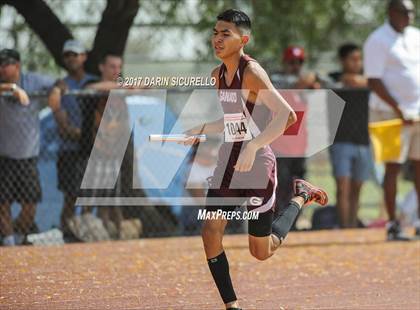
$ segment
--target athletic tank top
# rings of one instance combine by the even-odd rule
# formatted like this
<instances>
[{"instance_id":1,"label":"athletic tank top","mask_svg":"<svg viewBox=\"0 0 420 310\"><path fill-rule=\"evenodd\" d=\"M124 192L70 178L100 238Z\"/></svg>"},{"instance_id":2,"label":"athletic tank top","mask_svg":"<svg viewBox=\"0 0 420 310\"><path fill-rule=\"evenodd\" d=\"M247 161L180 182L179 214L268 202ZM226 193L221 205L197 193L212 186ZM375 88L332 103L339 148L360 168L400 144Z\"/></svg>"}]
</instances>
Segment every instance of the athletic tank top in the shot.
<instances>
[{"instance_id":1,"label":"athletic tank top","mask_svg":"<svg viewBox=\"0 0 420 310\"><path fill-rule=\"evenodd\" d=\"M224 115L224 141L219 152L219 160L226 160L230 157L231 161L233 158L237 159L242 147L246 145L251 139L255 137L266 128L271 119L271 111L263 104L257 105L243 98L241 91L244 71L249 62L256 61L247 55L243 55L240 59L238 67L231 83L231 85L227 85L225 78L226 66L222 64L219 71L219 83L218 94ZM266 146L257 151L257 156L267 156L275 158L270 146Z\"/></svg>"}]
</instances>

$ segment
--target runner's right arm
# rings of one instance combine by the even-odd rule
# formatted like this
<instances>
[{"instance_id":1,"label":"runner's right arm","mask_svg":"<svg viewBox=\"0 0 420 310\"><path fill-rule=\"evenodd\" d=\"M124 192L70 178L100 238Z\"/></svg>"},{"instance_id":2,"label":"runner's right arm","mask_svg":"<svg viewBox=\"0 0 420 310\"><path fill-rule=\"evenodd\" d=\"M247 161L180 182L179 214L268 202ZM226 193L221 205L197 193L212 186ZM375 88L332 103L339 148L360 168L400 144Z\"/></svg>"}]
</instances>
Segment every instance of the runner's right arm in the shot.
<instances>
[{"instance_id":1,"label":"runner's right arm","mask_svg":"<svg viewBox=\"0 0 420 310\"><path fill-rule=\"evenodd\" d=\"M223 132L224 128L224 120L225 119L221 118L217 120L216 121L199 125L191 129L186 131L185 134L190 135L206 134L219 133ZM219 72L220 66L219 66L212 70L211 76L216 79L216 86L215 84L216 89L218 89L219 79ZM190 145L198 143L198 139L194 138L195 137L190 137L189 139L184 142L183 141L184 145Z\"/></svg>"},{"instance_id":2,"label":"runner's right arm","mask_svg":"<svg viewBox=\"0 0 420 310\"><path fill-rule=\"evenodd\" d=\"M225 119L221 118L213 122L202 125L197 126L185 132L185 134L190 135L207 134L218 133L223 132L224 128L224 120Z\"/></svg>"}]
</instances>

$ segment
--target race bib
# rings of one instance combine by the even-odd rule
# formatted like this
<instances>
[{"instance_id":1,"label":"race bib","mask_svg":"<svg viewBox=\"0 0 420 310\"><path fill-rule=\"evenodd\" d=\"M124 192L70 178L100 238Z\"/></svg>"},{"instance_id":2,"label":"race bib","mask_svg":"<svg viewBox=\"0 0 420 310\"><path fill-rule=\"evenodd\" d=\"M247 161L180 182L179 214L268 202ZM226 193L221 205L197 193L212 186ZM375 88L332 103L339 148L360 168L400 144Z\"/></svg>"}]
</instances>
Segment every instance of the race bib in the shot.
<instances>
[{"instance_id":1,"label":"race bib","mask_svg":"<svg viewBox=\"0 0 420 310\"><path fill-rule=\"evenodd\" d=\"M243 113L232 113L224 115L224 130L225 142L237 142L251 140L252 138L251 132L250 132L247 119Z\"/></svg>"}]
</instances>

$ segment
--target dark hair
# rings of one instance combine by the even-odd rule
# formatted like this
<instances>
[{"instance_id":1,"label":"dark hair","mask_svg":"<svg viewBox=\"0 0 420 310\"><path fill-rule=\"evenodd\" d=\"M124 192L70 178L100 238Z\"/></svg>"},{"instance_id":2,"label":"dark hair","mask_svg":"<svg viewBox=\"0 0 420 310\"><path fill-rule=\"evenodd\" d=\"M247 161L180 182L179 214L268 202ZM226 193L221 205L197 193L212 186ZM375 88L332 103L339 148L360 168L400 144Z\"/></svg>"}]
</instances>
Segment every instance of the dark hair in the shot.
<instances>
[{"instance_id":1,"label":"dark hair","mask_svg":"<svg viewBox=\"0 0 420 310\"><path fill-rule=\"evenodd\" d=\"M249 17L243 12L239 10L233 9L229 9L217 15L217 20L220 21L224 21L228 22L233 23L239 28L249 31L251 30L251 22Z\"/></svg>"},{"instance_id":2,"label":"dark hair","mask_svg":"<svg viewBox=\"0 0 420 310\"><path fill-rule=\"evenodd\" d=\"M340 46L338 50L338 57L342 60L346 58L350 54L355 51L360 50L360 47L357 45L353 43L348 43Z\"/></svg>"},{"instance_id":3,"label":"dark hair","mask_svg":"<svg viewBox=\"0 0 420 310\"><path fill-rule=\"evenodd\" d=\"M393 9L403 9L404 7L404 2L406 1L402 0L389 0L388 3L388 10ZM412 2L411 0L409 1Z\"/></svg>"},{"instance_id":4,"label":"dark hair","mask_svg":"<svg viewBox=\"0 0 420 310\"><path fill-rule=\"evenodd\" d=\"M106 61L108 56L109 57L117 57L122 59L122 56L115 53L110 53L112 52L108 53L102 54L100 58L99 57L99 62L100 64L104 64Z\"/></svg>"}]
</instances>

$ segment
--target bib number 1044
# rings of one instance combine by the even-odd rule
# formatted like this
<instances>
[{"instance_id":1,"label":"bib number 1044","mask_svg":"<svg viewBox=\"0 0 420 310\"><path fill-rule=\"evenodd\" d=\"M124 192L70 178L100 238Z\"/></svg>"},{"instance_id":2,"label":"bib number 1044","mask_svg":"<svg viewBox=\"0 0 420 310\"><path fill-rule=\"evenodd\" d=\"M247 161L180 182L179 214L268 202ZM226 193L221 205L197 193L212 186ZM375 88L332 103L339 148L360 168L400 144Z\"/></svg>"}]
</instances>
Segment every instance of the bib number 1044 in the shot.
<instances>
[{"instance_id":1,"label":"bib number 1044","mask_svg":"<svg viewBox=\"0 0 420 310\"><path fill-rule=\"evenodd\" d=\"M229 114L225 115L224 122L225 130L224 128L225 136L225 142L235 142L244 141L252 139L252 137L248 125L248 121L245 116L241 113L235 113L233 114Z\"/></svg>"},{"instance_id":2,"label":"bib number 1044","mask_svg":"<svg viewBox=\"0 0 420 310\"><path fill-rule=\"evenodd\" d=\"M247 131L247 130L246 126L244 122L227 122L225 125L225 129L226 129L229 135L238 136L246 135Z\"/></svg>"}]
</instances>

